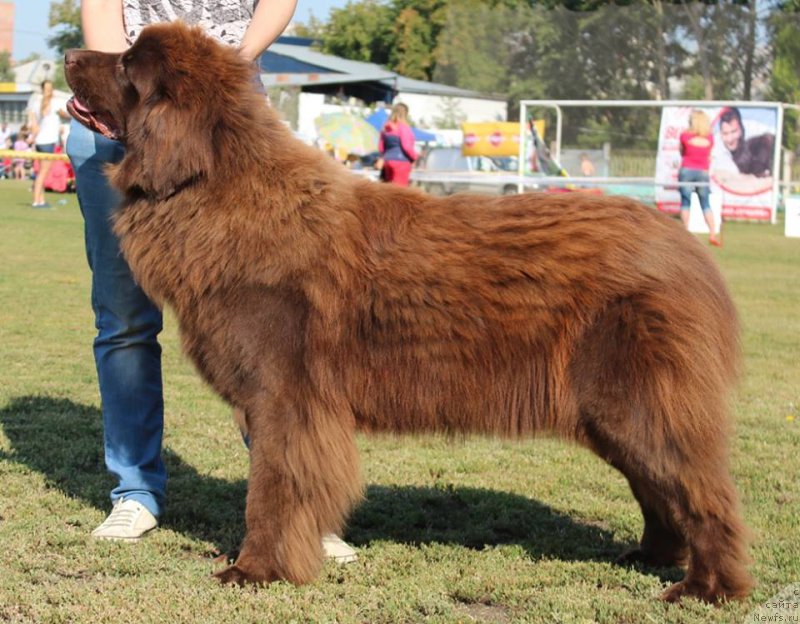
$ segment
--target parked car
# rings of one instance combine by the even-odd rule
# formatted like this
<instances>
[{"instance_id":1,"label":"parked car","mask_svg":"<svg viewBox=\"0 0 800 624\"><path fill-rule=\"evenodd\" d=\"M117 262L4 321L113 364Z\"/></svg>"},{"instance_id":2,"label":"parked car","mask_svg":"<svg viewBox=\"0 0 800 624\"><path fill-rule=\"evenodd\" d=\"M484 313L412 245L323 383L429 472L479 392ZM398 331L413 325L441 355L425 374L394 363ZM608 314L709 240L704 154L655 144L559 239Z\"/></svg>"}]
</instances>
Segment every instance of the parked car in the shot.
<instances>
[{"instance_id":1,"label":"parked car","mask_svg":"<svg viewBox=\"0 0 800 624\"><path fill-rule=\"evenodd\" d=\"M421 157L411 177L413 184L434 195L448 195L459 192L470 192L497 195L517 194L518 185L510 178L516 174L516 169L510 170L502 167L511 165L517 159L495 159L484 156L464 156L460 147L434 147Z\"/></svg>"}]
</instances>

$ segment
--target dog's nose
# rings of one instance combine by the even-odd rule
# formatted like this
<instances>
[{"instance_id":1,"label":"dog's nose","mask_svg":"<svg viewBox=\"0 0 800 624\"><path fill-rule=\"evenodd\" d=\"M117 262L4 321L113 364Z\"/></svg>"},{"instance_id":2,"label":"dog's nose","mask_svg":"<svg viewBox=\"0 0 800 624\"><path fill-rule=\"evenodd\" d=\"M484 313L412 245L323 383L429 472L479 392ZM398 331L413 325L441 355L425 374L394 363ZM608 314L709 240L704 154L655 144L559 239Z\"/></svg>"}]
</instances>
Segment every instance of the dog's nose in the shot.
<instances>
[{"instance_id":1,"label":"dog's nose","mask_svg":"<svg viewBox=\"0 0 800 624\"><path fill-rule=\"evenodd\" d=\"M72 65L76 63L80 54L82 51L78 49L70 49L65 52L64 61L66 65Z\"/></svg>"}]
</instances>

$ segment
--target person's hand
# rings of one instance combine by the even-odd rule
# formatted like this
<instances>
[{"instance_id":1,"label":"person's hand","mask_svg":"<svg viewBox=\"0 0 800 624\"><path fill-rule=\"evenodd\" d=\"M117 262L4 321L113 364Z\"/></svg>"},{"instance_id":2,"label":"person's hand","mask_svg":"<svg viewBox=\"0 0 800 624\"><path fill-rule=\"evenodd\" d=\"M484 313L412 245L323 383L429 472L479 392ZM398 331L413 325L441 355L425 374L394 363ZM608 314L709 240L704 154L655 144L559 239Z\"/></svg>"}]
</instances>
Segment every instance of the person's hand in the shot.
<instances>
[{"instance_id":1,"label":"person's hand","mask_svg":"<svg viewBox=\"0 0 800 624\"><path fill-rule=\"evenodd\" d=\"M261 52L251 50L247 43L243 43L238 49L238 53L240 57L250 63L254 63L256 58Z\"/></svg>"}]
</instances>

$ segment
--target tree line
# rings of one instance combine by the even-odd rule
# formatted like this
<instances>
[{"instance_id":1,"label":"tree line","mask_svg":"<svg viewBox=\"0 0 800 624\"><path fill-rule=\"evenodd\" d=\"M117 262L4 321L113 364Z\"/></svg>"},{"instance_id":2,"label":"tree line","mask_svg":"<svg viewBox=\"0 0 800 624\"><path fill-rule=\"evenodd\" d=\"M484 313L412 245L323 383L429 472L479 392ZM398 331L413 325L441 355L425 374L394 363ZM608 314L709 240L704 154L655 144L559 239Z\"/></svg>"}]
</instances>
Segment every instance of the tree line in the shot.
<instances>
[{"instance_id":1,"label":"tree line","mask_svg":"<svg viewBox=\"0 0 800 624\"><path fill-rule=\"evenodd\" d=\"M344 8L333 10L325 23L311 22L304 33L317 38L323 51L351 59L374 62L411 77L507 97L512 118L520 99L567 99L585 100L624 99L773 100L794 103L800 101L800 0L773 1L763 0L619 0L615 2L600 0L351 0ZM566 140L579 144L610 140L632 146L653 144L658 124L650 113L627 109L573 110L564 113L581 119L565 120ZM787 139L792 148L798 143L795 131Z\"/></svg>"},{"instance_id":2,"label":"tree line","mask_svg":"<svg viewBox=\"0 0 800 624\"><path fill-rule=\"evenodd\" d=\"M322 51L350 59L376 63L411 78L433 81L507 98L512 119L516 115L519 99L688 99L800 101L800 0L350 0L344 8L332 10L327 20L313 19L297 28L298 34L313 37ZM648 111L624 109L565 111L565 140L581 145L608 141L629 146L651 146L657 131L657 121ZM56 29L48 44L60 51L81 45L78 0L53 0L50 9L50 26ZM794 149L798 144L796 116L789 114L786 144Z\"/></svg>"}]
</instances>

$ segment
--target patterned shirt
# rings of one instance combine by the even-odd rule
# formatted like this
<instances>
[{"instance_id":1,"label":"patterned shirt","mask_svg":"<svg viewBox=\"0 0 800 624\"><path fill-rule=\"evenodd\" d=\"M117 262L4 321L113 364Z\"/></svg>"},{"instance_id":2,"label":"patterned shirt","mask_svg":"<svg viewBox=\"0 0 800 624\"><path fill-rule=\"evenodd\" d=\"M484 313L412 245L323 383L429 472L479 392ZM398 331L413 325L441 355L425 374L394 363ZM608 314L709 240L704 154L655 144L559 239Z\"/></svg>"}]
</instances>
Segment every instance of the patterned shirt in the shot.
<instances>
[{"instance_id":1,"label":"patterned shirt","mask_svg":"<svg viewBox=\"0 0 800 624\"><path fill-rule=\"evenodd\" d=\"M144 27L150 24L180 20L190 25L198 25L212 37L223 43L239 47L259 0L123 0L124 21L127 42L132 45Z\"/></svg>"}]
</instances>

